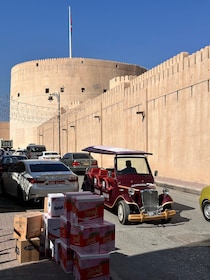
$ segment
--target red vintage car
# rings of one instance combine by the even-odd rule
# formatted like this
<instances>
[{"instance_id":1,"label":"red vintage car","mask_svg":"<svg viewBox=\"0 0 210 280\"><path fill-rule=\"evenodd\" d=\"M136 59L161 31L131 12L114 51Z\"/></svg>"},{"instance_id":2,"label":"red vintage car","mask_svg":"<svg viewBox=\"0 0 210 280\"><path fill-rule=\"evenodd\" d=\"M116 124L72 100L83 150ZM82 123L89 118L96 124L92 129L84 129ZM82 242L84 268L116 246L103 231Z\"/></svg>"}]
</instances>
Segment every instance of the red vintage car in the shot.
<instances>
[{"instance_id":1,"label":"red vintage car","mask_svg":"<svg viewBox=\"0 0 210 280\"><path fill-rule=\"evenodd\" d=\"M128 224L132 222L139 222L141 223L146 221L159 220L163 222L168 222L177 213L172 208L173 199L168 195L168 190L164 188L162 193L158 194L154 180L147 158L147 156L153 154L142 151L106 146L89 146L91 147L84 148L83 151L113 156L113 168L87 168L82 186L82 191L91 191L96 194L104 196L105 202L105 207L111 210L117 210L118 218L121 224Z\"/></svg>"}]
</instances>

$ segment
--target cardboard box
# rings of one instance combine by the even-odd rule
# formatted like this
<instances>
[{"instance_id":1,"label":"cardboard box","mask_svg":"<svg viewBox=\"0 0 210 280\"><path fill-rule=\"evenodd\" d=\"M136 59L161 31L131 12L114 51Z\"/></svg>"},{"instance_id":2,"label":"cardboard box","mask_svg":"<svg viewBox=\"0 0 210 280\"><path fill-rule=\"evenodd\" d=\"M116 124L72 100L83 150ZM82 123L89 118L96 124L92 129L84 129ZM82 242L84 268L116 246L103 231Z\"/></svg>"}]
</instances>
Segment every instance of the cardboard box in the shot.
<instances>
[{"instance_id":1,"label":"cardboard box","mask_svg":"<svg viewBox=\"0 0 210 280\"><path fill-rule=\"evenodd\" d=\"M84 254L99 253L99 246L100 226L97 224L90 223L86 223L84 224L71 224L70 244L70 248L75 251Z\"/></svg>"},{"instance_id":2,"label":"cardboard box","mask_svg":"<svg viewBox=\"0 0 210 280\"><path fill-rule=\"evenodd\" d=\"M110 280L110 259L109 254L97 254L83 255L79 253L75 253L74 274L76 280L92 280L90 279Z\"/></svg>"},{"instance_id":3,"label":"cardboard box","mask_svg":"<svg viewBox=\"0 0 210 280\"><path fill-rule=\"evenodd\" d=\"M44 200L44 207L43 211L44 213L48 213L48 197L45 197Z\"/></svg>"},{"instance_id":4,"label":"cardboard box","mask_svg":"<svg viewBox=\"0 0 210 280\"><path fill-rule=\"evenodd\" d=\"M65 193L64 202L64 210L63 214L69 221L72 209L72 202L71 198L75 196L88 195L92 194L92 192L88 191L84 192L67 192Z\"/></svg>"},{"instance_id":5,"label":"cardboard box","mask_svg":"<svg viewBox=\"0 0 210 280\"><path fill-rule=\"evenodd\" d=\"M28 213L19 214L14 216L14 232L13 237L17 239L23 239L21 240L28 239L36 237L39 237L41 233L42 223L42 213L40 212L26 212Z\"/></svg>"},{"instance_id":6,"label":"cardboard box","mask_svg":"<svg viewBox=\"0 0 210 280\"><path fill-rule=\"evenodd\" d=\"M61 240L60 239L56 239L55 242L54 246L55 244L54 250L55 248L54 255L55 262L59 264L60 262L60 256L61 244Z\"/></svg>"},{"instance_id":7,"label":"cardboard box","mask_svg":"<svg viewBox=\"0 0 210 280\"><path fill-rule=\"evenodd\" d=\"M60 242L60 264L63 269L66 273L72 273L73 271L74 255L74 251L65 244L62 242Z\"/></svg>"},{"instance_id":8,"label":"cardboard box","mask_svg":"<svg viewBox=\"0 0 210 280\"><path fill-rule=\"evenodd\" d=\"M67 218L63 215L61 215L60 218L60 237L61 241L67 245L68 247L70 244L70 234L71 224L69 220L67 220Z\"/></svg>"},{"instance_id":9,"label":"cardboard box","mask_svg":"<svg viewBox=\"0 0 210 280\"><path fill-rule=\"evenodd\" d=\"M40 242L39 238L31 238L33 239L23 240L16 240L16 250L15 248L17 260L21 263L29 262L34 261L38 261L39 259L39 250Z\"/></svg>"},{"instance_id":10,"label":"cardboard box","mask_svg":"<svg viewBox=\"0 0 210 280\"><path fill-rule=\"evenodd\" d=\"M104 221L104 222L100 224L100 230L99 247L99 252L102 253L109 253L114 250L115 250L115 224L111 223L107 221Z\"/></svg>"},{"instance_id":11,"label":"cardboard box","mask_svg":"<svg viewBox=\"0 0 210 280\"><path fill-rule=\"evenodd\" d=\"M48 211L47 211L50 216L55 217L60 217L61 214L62 216L64 209L64 194L62 193L51 193L53 194L48 194Z\"/></svg>"},{"instance_id":12,"label":"cardboard box","mask_svg":"<svg viewBox=\"0 0 210 280\"><path fill-rule=\"evenodd\" d=\"M51 217L48 213L44 213L43 215L44 227L46 239L54 241L55 239L60 238L60 217Z\"/></svg>"},{"instance_id":13,"label":"cardboard box","mask_svg":"<svg viewBox=\"0 0 210 280\"><path fill-rule=\"evenodd\" d=\"M99 223L103 222L104 216L104 198L103 196L95 195L83 195L79 196L75 196L71 197L71 209L70 222L76 224L87 222L90 223L90 222L95 223Z\"/></svg>"}]
</instances>

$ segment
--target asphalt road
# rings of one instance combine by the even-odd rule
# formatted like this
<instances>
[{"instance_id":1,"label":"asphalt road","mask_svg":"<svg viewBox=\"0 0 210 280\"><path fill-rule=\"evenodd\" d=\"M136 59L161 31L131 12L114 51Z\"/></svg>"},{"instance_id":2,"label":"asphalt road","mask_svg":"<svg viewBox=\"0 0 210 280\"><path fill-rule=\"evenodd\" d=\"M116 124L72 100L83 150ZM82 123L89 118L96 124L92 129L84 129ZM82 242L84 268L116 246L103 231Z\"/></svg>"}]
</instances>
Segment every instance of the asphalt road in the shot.
<instances>
[{"instance_id":1,"label":"asphalt road","mask_svg":"<svg viewBox=\"0 0 210 280\"><path fill-rule=\"evenodd\" d=\"M116 235L115 240L116 249L110 255L110 264L111 276L113 280L141 279L142 280L169 280L197 279L202 280L210 279L210 267L209 263L210 253L210 223L206 222L203 217L198 202L198 195L187 193L177 190L171 190L170 193L175 202L173 208L178 212L169 224L153 223L147 223L128 225L121 225L118 220L117 216L106 210L104 218L109 221L115 224ZM18 212L34 210L35 206L29 206L27 210L17 205L15 200L10 198L3 199L0 195L0 229L4 229L9 228L0 237L0 258L6 253L9 260L6 264L0 261L0 278L9 280L12 272L14 277L19 280L23 278L26 280L38 278L39 280L54 279L75 279L71 275L63 273L61 269L52 264L52 259L46 263L41 262L35 265L30 264L20 265L13 259L14 255L13 241L9 237L13 230L11 221L14 214ZM80 176L80 183L83 177ZM43 210L38 208L37 210Z\"/></svg>"}]
</instances>

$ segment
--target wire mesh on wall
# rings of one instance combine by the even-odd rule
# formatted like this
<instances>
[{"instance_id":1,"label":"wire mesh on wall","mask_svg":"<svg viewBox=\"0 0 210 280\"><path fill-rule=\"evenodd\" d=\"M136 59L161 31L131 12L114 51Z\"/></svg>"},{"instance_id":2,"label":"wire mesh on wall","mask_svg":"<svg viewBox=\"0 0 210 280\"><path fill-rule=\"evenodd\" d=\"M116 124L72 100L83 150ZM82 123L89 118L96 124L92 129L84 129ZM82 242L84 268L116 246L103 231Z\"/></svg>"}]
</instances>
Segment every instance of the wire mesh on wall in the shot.
<instances>
[{"instance_id":1,"label":"wire mesh on wall","mask_svg":"<svg viewBox=\"0 0 210 280\"><path fill-rule=\"evenodd\" d=\"M55 115L59 113L58 112L56 108L49 107L43 106L39 106L13 100L11 100L10 109L10 121L22 121L31 123L35 123L39 124L43 123L47 121Z\"/></svg>"}]
</instances>

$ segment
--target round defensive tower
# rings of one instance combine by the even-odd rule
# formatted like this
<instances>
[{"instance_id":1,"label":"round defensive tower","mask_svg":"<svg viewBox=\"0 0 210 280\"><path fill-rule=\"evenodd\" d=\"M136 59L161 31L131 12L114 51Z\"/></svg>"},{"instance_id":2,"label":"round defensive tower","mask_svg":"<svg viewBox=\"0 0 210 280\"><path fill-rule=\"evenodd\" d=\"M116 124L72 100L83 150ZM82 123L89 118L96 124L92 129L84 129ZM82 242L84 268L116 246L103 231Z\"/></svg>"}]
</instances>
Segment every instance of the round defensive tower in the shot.
<instances>
[{"instance_id":1,"label":"round defensive tower","mask_svg":"<svg viewBox=\"0 0 210 280\"><path fill-rule=\"evenodd\" d=\"M109 89L109 82L112 78L120 76L136 76L140 75L147 70L146 68L131 64L122 63L118 62L83 58L56 58L52 59L35 60L22 63L16 65L12 68L11 73L10 104L10 135L13 140L15 148L19 147L23 147L36 140L36 127L48 120L58 113L58 103L55 97L59 95L59 101L62 114L63 113L87 100L97 96ZM50 95L54 96L53 98L49 98ZM48 99L52 99L50 103Z\"/></svg>"}]
</instances>

